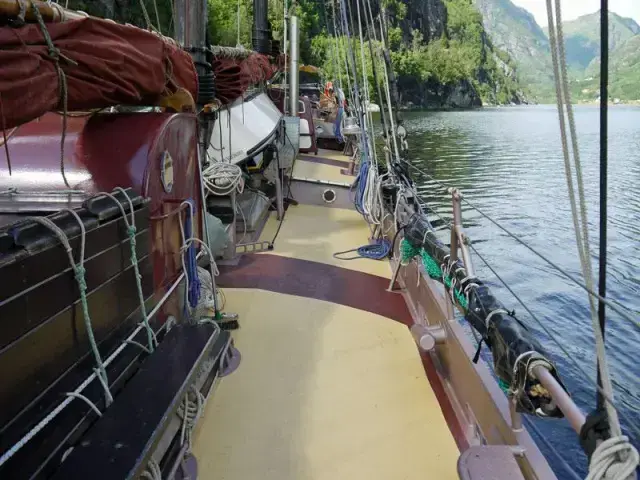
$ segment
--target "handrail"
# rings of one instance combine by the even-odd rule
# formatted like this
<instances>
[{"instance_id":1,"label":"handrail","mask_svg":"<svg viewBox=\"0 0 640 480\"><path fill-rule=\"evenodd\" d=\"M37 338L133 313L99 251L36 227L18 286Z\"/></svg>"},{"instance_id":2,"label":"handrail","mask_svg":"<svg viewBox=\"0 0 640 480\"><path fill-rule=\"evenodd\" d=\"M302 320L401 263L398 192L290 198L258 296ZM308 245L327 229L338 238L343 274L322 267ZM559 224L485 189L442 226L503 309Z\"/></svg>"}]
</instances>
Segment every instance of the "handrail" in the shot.
<instances>
[{"instance_id":1,"label":"handrail","mask_svg":"<svg viewBox=\"0 0 640 480\"><path fill-rule=\"evenodd\" d=\"M549 392L554 401L558 407L563 413L576 433L580 434L582 427L587 419L584 414L571 398L565 390L550 373L545 367L539 365L532 368L532 373Z\"/></svg>"}]
</instances>

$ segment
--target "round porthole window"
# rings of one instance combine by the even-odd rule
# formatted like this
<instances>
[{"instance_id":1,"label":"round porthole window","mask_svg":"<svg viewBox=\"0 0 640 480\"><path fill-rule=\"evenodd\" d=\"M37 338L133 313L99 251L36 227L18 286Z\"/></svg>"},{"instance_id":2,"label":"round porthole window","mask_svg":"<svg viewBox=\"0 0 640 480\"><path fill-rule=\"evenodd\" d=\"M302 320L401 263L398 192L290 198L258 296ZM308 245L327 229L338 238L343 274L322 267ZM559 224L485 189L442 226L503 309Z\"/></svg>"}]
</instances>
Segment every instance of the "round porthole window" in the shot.
<instances>
[{"instance_id":1,"label":"round porthole window","mask_svg":"<svg viewBox=\"0 0 640 480\"><path fill-rule=\"evenodd\" d=\"M336 198L336 192L332 189L327 189L323 192L322 196L325 203L329 203L329 204L334 202Z\"/></svg>"},{"instance_id":2,"label":"round porthole window","mask_svg":"<svg viewBox=\"0 0 640 480\"><path fill-rule=\"evenodd\" d=\"M173 161L171 156L168 151L164 151L161 156L161 182L166 193L170 193L172 189L174 181Z\"/></svg>"}]
</instances>

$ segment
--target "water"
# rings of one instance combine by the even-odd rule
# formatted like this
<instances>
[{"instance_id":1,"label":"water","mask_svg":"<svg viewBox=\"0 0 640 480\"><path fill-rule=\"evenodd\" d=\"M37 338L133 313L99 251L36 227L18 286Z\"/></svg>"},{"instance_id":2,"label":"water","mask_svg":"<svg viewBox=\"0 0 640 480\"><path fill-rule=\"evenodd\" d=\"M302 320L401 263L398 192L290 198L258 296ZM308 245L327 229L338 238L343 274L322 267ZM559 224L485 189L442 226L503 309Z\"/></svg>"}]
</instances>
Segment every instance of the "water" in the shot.
<instances>
[{"instance_id":1,"label":"water","mask_svg":"<svg viewBox=\"0 0 640 480\"><path fill-rule=\"evenodd\" d=\"M533 107L493 108L460 112L405 113L412 162L441 182L459 187L470 201L570 273L581 278L564 169L556 107L537 106ZM477 249L532 310L575 359L595 378L595 359L594 342L586 293L469 207L463 205L464 227ZM640 107L614 107L609 110L609 191L608 296L627 307L634 318L640 321L640 199ZM615 402L628 419L621 419L624 425L640 426L640 328L609 309L606 335L608 356L615 386ZM489 281L498 298L528 324L556 362L563 380L579 406L589 412L595 405L595 387L566 357L559 347L526 313L476 255L474 261L478 277ZM587 202L594 274L597 278L598 263L599 113L596 107L580 106L575 109ZM535 424L567 462L583 477L587 470L587 460L580 447L576 435L565 420L535 420ZM451 218L451 201L444 190L426 176L413 172L421 195L442 217ZM563 466L544 444L535 438L560 479L569 478ZM640 439L631 435L636 447Z\"/></svg>"}]
</instances>

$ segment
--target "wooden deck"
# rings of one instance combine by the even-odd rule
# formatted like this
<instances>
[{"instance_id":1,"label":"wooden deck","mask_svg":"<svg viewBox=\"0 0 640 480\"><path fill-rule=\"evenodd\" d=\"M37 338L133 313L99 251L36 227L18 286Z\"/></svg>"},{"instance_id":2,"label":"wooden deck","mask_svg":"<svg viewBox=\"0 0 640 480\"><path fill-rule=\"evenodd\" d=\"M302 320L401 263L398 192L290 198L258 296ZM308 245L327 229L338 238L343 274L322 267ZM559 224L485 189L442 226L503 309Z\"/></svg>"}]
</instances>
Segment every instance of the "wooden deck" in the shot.
<instances>
[{"instance_id":1,"label":"wooden deck","mask_svg":"<svg viewBox=\"0 0 640 480\"><path fill-rule=\"evenodd\" d=\"M245 256L238 266L223 270L219 281L226 294L226 310L240 314L241 329L234 333L235 344L242 354L240 369L223 380L209 401L195 439L194 451L199 463L199 477L206 480L301 479L457 479L456 464L459 452L438 400L426 376L423 363L406 325L412 321L401 296L384 291L391 272L388 262L362 259L341 262L332 254L368 243L369 229L362 217L353 210L301 204L289 207L273 252ZM354 179L340 173L342 158L322 151L319 156L336 162L299 159L293 176L350 182ZM265 227L264 238L271 238L278 225L274 215Z\"/></svg>"}]
</instances>

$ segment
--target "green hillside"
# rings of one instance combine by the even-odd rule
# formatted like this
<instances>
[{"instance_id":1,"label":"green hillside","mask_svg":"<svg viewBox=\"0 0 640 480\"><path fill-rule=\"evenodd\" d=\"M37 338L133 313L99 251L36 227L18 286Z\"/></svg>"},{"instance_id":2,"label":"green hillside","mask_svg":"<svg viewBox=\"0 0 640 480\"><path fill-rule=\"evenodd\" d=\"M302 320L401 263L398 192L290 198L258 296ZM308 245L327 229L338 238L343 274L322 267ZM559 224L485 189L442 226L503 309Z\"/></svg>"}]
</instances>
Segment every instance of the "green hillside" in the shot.
<instances>
[{"instance_id":1,"label":"green hillside","mask_svg":"<svg viewBox=\"0 0 640 480\"><path fill-rule=\"evenodd\" d=\"M595 58L600 55L600 12L581 16L574 20L563 23L566 53L568 66L578 73L583 72ZM640 32L640 26L632 19L622 17L614 13L609 13L609 48L612 53L628 40Z\"/></svg>"},{"instance_id":2,"label":"green hillside","mask_svg":"<svg viewBox=\"0 0 640 480\"><path fill-rule=\"evenodd\" d=\"M536 22L532 14L526 10L513 4L510 0L475 0L476 5L483 17L483 23L494 45L510 54L516 65L517 75L522 84L526 85L536 101L543 101L553 93L553 84L552 67L548 39L546 35Z\"/></svg>"},{"instance_id":3,"label":"green hillside","mask_svg":"<svg viewBox=\"0 0 640 480\"><path fill-rule=\"evenodd\" d=\"M528 11L514 5L510 0L474 0L483 16L483 23L495 45L507 51L515 62L517 74L522 83L530 89L538 103L555 102L555 95L550 51L546 28L540 28ZM580 102L594 102L599 96L600 13L596 12L563 23L565 47L573 100ZM632 19L609 13L610 70L609 75L610 81L609 90L612 100L617 98L621 101L634 101L640 99L640 26Z\"/></svg>"},{"instance_id":4,"label":"green hillside","mask_svg":"<svg viewBox=\"0 0 640 480\"><path fill-rule=\"evenodd\" d=\"M611 55L609 61L609 96L611 100L632 101L640 100L640 35L635 35L619 46ZM575 100L584 102L593 101L599 96L599 86L600 78L599 74L600 64L599 57L591 62L585 72L584 78L576 81L572 85L572 92Z\"/></svg>"}]
</instances>

